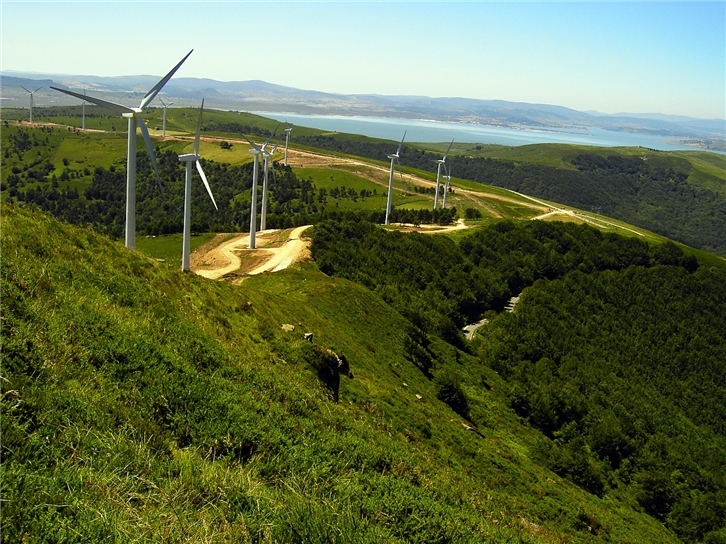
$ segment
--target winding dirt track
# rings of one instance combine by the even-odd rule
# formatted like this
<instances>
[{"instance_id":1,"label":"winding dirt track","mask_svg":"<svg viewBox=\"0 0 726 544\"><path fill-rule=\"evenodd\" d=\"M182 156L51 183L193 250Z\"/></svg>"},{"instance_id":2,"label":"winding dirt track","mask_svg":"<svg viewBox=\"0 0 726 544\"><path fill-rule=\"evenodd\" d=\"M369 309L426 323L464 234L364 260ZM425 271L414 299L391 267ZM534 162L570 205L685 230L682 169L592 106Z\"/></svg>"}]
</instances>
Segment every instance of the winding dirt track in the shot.
<instances>
[{"instance_id":1,"label":"winding dirt track","mask_svg":"<svg viewBox=\"0 0 726 544\"><path fill-rule=\"evenodd\" d=\"M220 279L229 274L242 275L254 275L266 272L275 272L285 269L293 263L306 259L308 255L308 242L300 237L310 225L294 228L286 239L281 240L279 236L286 231L274 230L259 231L256 236L256 249L249 249L250 236L248 233L240 235L218 245L213 241L194 252L191 257L191 270L201 276L211 279Z\"/></svg>"}]
</instances>

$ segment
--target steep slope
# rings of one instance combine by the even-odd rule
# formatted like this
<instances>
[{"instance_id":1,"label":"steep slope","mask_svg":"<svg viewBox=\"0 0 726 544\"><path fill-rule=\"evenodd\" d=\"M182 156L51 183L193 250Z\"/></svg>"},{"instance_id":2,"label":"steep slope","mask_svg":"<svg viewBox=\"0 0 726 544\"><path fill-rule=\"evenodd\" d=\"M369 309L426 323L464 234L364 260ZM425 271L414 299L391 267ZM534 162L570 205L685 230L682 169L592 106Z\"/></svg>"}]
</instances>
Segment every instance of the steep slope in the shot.
<instances>
[{"instance_id":1,"label":"steep slope","mask_svg":"<svg viewBox=\"0 0 726 544\"><path fill-rule=\"evenodd\" d=\"M447 238L385 231L370 224L347 222L318 224L313 231L312 255L323 272L356 281L373 289L417 327L422 340L434 331L451 343L468 349L459 331L464 314L477 320L483 312L490 322L478 331L476 344L483 364L500 373L509 392L509 405L544 436L534 450L548 467L596 495L629 496L687 542L721 542L726 530L726 482L723 461L726 456L726 342L722 333L726 328L726 264L722 259L688 256L672 243L652 244L575 224L503 221L462 234L457 243ZM448 387L444 400L465 417L469 409L468 392L487 384L468 360L444 381L439 362L424 346L414 354L423 371ZM513 312L496 313L514 294L519 302ZM471 421L480 425L479 413L470 412ZM458 391L457 380L468 385Z\"/></svg>"},{"instance_id":2,"label":"steep slope","mask_svg":"<svg viewBox=\"0 0 726 544\"><path fill-rule=\"evenodd\" d=\"M675 536L622 500L592 496L531 461L530 450L539 437L508 408L504 385L495 373L482 367L478 376L492 388L468 387L471 419L480 422L478 431L440 400L436 382L428 380L409 359L412 344L408 323L371 292L344 279L328 278L310 267L249 279L239 286L209 281L144 257L93 233L7 204L2 207L2 541L64 542L113 540L124 541L362 542L676 542ZM441 370L455 371L474 359L436 340L430 348ZM327 346L346 358L353 377L340 377L339 403L333 402L321 379L334 389L336 363ZM302 340L302 332L313 332L313 344ZM291 333L280 327L289 323L296 327Z\"/></svg>"}]
</instances>

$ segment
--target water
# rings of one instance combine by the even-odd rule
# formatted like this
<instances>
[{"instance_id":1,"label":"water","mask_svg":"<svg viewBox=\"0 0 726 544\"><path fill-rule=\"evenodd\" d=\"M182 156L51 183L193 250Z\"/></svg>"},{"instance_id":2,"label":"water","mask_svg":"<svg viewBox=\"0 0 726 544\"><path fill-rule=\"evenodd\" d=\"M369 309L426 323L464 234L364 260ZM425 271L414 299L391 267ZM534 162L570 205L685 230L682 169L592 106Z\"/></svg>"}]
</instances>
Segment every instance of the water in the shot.
<instances>
[{"instance_id":1,"label":"water","mask_svg":"<svg viewBox=\"0 0 726 544\"><path fill-rule=\"evenodd\" d=\"M623 146L638 146L667 151L672 150L693 150L698 148L683 145L678 138L672 138L642 134L611 131L596 127L549 129L515 128L454 122L442 122L433 120L343 116L337 115L307 115L273 112L253 112L266 117L322 130L356 134L399 141L407 129L406 142L433 143L449 141L453 138L458 142L515 146L542 143L562 143L612 147Z\"/></svg>"}]
</instances>

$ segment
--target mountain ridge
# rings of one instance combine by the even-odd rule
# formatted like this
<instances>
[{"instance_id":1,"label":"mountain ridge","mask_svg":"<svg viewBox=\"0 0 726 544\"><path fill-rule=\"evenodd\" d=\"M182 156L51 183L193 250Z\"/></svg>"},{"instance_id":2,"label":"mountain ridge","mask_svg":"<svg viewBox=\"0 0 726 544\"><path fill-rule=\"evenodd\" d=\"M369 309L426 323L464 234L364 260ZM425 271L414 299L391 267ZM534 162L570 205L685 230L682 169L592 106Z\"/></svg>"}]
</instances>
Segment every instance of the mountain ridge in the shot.
<instances>
[{"instance_id":1,"label":"mountain ridge","mask_svg":"<svg viewBox=\"0 0 726 544\"><path fill-rule=\"evenodd\" d=\"M496 99L478 99L462 97L431 97L415 95L345 94L299 89L258 80L224 82L208 78L179 77L171 80L166 86L164 94L171 99L199 99L205 96L209 97L209 107L223 109L270 109L280 112L423 118L508 126L558 127L593 126L617 131L636 132L686 137L726 139L726 119L701 119L678 115L625 113L609 114L585 112L559 105L519 102ZM103 93L145 93L156 81L156 76L143 75L106 77L102 76L39 74L10 71L4 71L0 76L3 95L21 100L25 91L10 92L22 84L17 80L32 81L31 74L45 83L50 79L57 85L75 89L88 88L103 98ZM53 93L52 100L59 104L72 104L72 100Z\"/></svg>"}]
</instances>

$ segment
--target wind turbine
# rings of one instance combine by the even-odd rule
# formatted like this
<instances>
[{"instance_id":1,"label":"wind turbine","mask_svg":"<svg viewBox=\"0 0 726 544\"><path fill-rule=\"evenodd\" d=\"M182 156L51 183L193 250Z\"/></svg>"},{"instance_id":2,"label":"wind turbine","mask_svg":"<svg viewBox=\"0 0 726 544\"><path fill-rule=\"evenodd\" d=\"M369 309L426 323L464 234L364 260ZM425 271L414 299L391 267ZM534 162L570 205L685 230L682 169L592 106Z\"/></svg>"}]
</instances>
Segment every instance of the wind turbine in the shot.
<instances>
[{"instance_id":1,"label":"wind turbine","mask_svg":"<svg viewBox=\"0 0 726 544\"><path fill-rule=\"evenodd\" d=\"M266 221L268 196L268 163L269 159L274 153L279 144L279 140L272 149L270 152L263 152L264 162L264 171L263 188L262 201L261 214L260 229L261 231L266 230ZM272 165L273 172L274 174L274 165Z\"/></svg>"},{"instance_id":2,"label":"wind turbine","mask_svg":"<svg viewBox=\"0 0 726 544\"><path fill-rule=\"evenodd\" d=\"M449 188L451 177L451 166L450 164L448 169L447 171L445 164L444 166L445 170L445 176L444 176L446 181L444 191L443 197L442 208L446 208L446 199Z\"/></svg>"},{"instance_id":3,"label":"wind turbine","mask_svg":"<svg viewBox=\"0 0 726 544\"><path fill-rule=\"evenodd\" d=\"M405 131L403 137L399 146L395 154L387 156L391 161L390 173L387 198L387 203L385 219L385 224L388 225L391 211L392 203L393 182L394 172L394 161L399 164L399 170L400 168L400 164L398 160L407 131Z\"/></svg>"},{"instance_id":4,"label":"wind turbine","mask_svg":"<svg viewBox=\"0 0 726 544\"><path fill-rule=\"evenodd\" d=\"M262 147L258 146L245 136L245 138L252 147L249 151L253 154L253 177L251 201L250 226L250 238L249 249L256 249L256 226L257 204L257 192L259 165L258 156L262 154L265 147L274 135L274 131L264 143Z\"/></svg>"},{"instance_id":5,"label":"wind turbine","mask_svg":"<svg viewBox=\"0 0 726 544\"><path fill-rule=\"evenodd\" d=\"M261 210L260 231L266 230L266 225L268 185L268 171L269 159L271 158L279 144L279 139L271 151L265 151L266 142L262 147L264 162L263 188ZM273 136L277 129L277 127L271 136Z\"/></svg>"},{"instance_id":6,"label":"wind turbine","mask_svg":"<svg viewBox=\"0 0 726 544\"><path fill-rule=\"evenodd\" d=\"M174 103L174 102L165 103L161 97L159 97L159 99L163 106L163 110L162 131L162 137L165 138L165 130L166 120L167 108L175 104Z\"/></svg>"},{"instance_id":7,"label":"wind turbine","mask_svg":"<svg viewBox=\"0 0 726 544\"><path fill-rule=\"evenodd\" d=\"M51 86L55 90L90 102L119 114L128 120L127 169L125 244L127 248L135 249L135 213L136 191L136 129L138 124L140 128L147 148L160 190L161 190L161 183L156 162L147 127L141 116L143 110L155 97L193 51L192 50L163 78L144 96L138 108L133 108Z\"/></svg>"},{"instance_id":8,"label":"wind turbine","mask_svg":"<svg viewBox=\"0 0 726 544\"><path fill-rule=\"evenodd\" d=\"M192 163L194 163L201 179L216 209L218 209L209 184L199 161L199 146L202 117L204 100L202 100L196 134L194 142L194 152L190 154L178 155L179 161L186 163L184 211L183 241L182 270L189 270L190 266L190 249L191 213L191 195Z\"/></svg>"},{"instance_id":9,"label":"wind turbine","mask_svg":"<svg viewBox=\"0 0 726 544\"><path fill-rule=\"evenodd\" d=\"M34 93L41 89L42 87L37 88L33 91L31 91L23 86L20 86L29 93L30 104L29 117L29 122L32 123L33 121L33 99Z\"/></svg>"},{"instance_id":10,"label":"wind turbine","mask_svg":"<svg viewBox=\"0 0 726 544\"><path fill-rule=\"evenodd\" d=\"M438 165L437 170L437 175L434 206L434 209L437 209L439 200L440 182L440 175L442 164L446 170L445 164L446 158L454 142L453 138L447 150L442 159L436 161ZM444 203L445 201L445 194L444 192Z\"/></svg>"},{"instance_id":11,"label":"wind turbine","mask_svg":"<svg viewBox=\"0 0 726 544\"><path fill-rule=\"evenodd\" d=\"M288 144L291 131L293 127L291 126L285 129L286 136L285 141L285 145L284 164L286 167L288 163Z\"/></svg>"}]
</instances>

